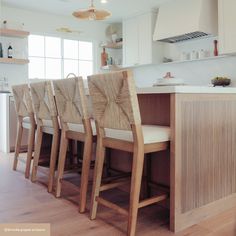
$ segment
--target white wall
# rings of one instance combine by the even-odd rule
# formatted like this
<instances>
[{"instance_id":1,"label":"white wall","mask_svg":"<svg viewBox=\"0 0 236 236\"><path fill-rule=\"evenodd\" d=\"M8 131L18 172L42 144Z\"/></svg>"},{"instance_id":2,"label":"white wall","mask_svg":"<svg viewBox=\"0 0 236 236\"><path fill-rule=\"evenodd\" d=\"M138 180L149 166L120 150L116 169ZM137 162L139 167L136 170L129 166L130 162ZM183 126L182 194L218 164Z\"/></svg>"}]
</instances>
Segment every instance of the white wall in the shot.
<instances>
[{"instance_id":1,"label":"white wall","mask_svg":"<svg viewBox=\"0 0 236 236\"><path fill-rule=\"evenodd\" d=\"M95 65L100 65L100 55L101 49L97 46L101 41L105 40L105 30L107 24L100 22L79 21L71 16L69 17L29 11L2 6L0 10L0 17L1 21L5 19L11 22L25 23L24 28L34 34L42 34L60 36L64 36L70 38L76 38L84 40L93 40L95 44L95 48L96 58ZM207 85L214 76L226 76L232 79L233 85L236 85L236 57L231 57L229 58L219 59L217 60L197 62L190 62L172 65L157 65L145 66L137 68L134 68L134 74L137 82L137 86L150 86L159 78L163 77L169 70L177 78L183 78L187 84L203 85ZM0 64L0 77L5 76L9 78L10 85L27 81L28 75L28 71L27 66L12 65ZM206 44L209 48L209 41L200 45L194 42L189 42L187 43L179 44L178 46L181 50L190 51L193 49L197 49L204 48ZM82 35L76 35L64 34L56 32L56 29L62 27L68 27L75 30L83 31ZM14 38L10 40L14 43ZM0 41L4 41L1 37Z\"/></svg>"},{"instance_id":2,"label":"white wall","mask_svg":"<svg viewBox=\"0 0 236 236\"><path fill-rule=\"evenodd\" d=\"M156 81L156 79L161 78L167 73L165 72L170 72L177 78L183 78L186 84L199 85L208 85L211 79L217 76L225 76L232 79L232 86L236 86L236 57L230 57L228 58L198 62L188 62L179 64L171 65L159 65L161 66L156 65L140 67L134 69L134 75L136 79L137 86L142 87L152 86Z\"/></svg>"},{"instance_id":3,"label":"white wall","mask_svg":"<svg viewBox=\"0 0 236 236\"><path fill-rule=\"evenodd\" d=\"M107 26L104 22L80 21L74 18L73 16L69 17L54 15L47 13L36 12L25 10L7 7L2 5L2 8L0 12L0 17L1 21L6 20L12 25L20 25L24 22L24 30L28 31L32 34L38 34L56 36L61 36L67 38L85 40L90 40L94 42L95 48L95 66L100 65L100 54L101 50L99 47L99 43L105 40L105 30ZM0 64L0 77L4 76L8 78L10 85L24 82L28 80L28 66L26 65L21 66L17 65L12 65ZM70 34L60 33L55 30L62 27L69 27L70 29L82 31L82 34ZM16 42L15 39L7 39L4 37L0 37L0 41L7 41L13 43L13 48L17 47L18 52L20 49L19 45L16 46ZM27 49L21 47L22 50L27 51ZM98 67L94 69L97 71ZM6 45L5 50L6 52Z\"/></svg>"},{"instance_id":4,"label":"white wall","mask_svg":"<svg viewBox=\"0 0 236 236\"><path fill-rule=\"evenodd\" d=\"M186 62L175 64L157 65L145 66L134 69L134 74L137 82L137 86L143 87L148 86L152 86L156 81L156 79L161 78L167 73L165 72L171 72L174 77L184 79L186 84L199 85L208 85L213 78L217 76L229 77L232 81L232 85L236 86L236 56L231 56L231 57L200 61ZM199 40L187 41L176 44L165 44L165 56L174 60L180 60L180 56L182 52L190 53L194 50L197 51L203 50L207 51L208 56L213 56L214 46L213 40L217 38L208 38Z\"/></svg>"}]
</instances>

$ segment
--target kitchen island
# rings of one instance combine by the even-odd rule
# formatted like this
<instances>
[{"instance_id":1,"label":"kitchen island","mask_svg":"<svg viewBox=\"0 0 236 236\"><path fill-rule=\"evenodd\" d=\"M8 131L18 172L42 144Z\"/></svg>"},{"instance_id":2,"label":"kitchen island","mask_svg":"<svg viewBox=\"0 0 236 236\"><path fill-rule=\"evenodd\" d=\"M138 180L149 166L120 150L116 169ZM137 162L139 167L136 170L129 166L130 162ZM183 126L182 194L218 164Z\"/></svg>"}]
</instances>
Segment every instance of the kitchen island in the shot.
<instances>
[{"instance_id":1,"label":"kitchen island","mask_svg":"<svg viewBox=\"0 0 236 236\"><path fill-rule=\"evenodd\" d=\"M160 87L137 88L142 124L151 125L159 125L170 126L171 130L170 150L159 152L146 157L147 162L145 166L149 168L144 169L144 186L141 197L145 197L147 191L155 193L159 191L157 186L162 188L168 186L170 190L170 202L164 205L170 208L170 230L176 232L184 229L208 218L228 209L236 206L236 88L232 87L183 86L158 86ZM118 151L111 150L111 168L127 171L131 170L132 161L131 154ZM147 186L153 187L148 190Z\"/></svg>"},{"instance_id":2,"label":"kitchen island","mask_svg":"<svg viewBox=\"0 0 236 236\"><path fill-rule=\"evenodd\" d=\"M170 154L166 153L162 153L164 157L155 158L151 167L153 181L164 182L170 185L170 229L175 232L179 231L214 215L230 208L236 206L236 88L185 86L167 86L163 87L140 88L137 90L142 120L142 124L167 125L171 127Z\"/></svg>"},{"instance_id":3,"label":"kitchen island","mask_svg":"<svg viewBox=\"0 0 236 236\"><path fill-rule=\"evenodd\" d=\"M152 157L148 156L144 159L151 161L146 166L145 175L151 187L150 193L160 190L154 188L156 184L161 187L169 186L170 192L170 201L165 205L170 208L170 230L177 232L210 217L228 209L236 206L236 88L230 87L225 88L219 87L181 86L164 86L160 87L137 88L142 124L171 126L171 131L170 150L152 154ZM131 154L112 150L110 167L126 171L130 171L132 162L132 158L125 158ZM146 193L143 190L143 197Z\"/></svg>"}]
</instances>

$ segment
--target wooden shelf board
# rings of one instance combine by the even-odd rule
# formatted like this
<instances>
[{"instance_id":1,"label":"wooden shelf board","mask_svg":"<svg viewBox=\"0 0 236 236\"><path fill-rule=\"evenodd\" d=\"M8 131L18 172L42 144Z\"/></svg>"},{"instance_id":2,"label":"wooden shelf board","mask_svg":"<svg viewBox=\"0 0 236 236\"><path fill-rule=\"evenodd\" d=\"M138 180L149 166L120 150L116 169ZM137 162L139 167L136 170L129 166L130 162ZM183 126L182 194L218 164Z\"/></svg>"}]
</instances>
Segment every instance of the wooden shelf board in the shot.
<instances>
[{"instance_id":1,"label":"wooden shelf board","mask_svg":"<svg viewBox=\"0 0 236 236\"><path fill-rule=\"evenodd\" d=\"M13 37L25 38L29 36L30 33L26 31L11 29L0 29L0 36Z\"/></svg>"},{"instance_id":2,"label":"wooden shelf board","mask_svg":"<svg viewBox=\"0 0 236 236\"><path fill-rule=\"evenodd\" d=\"M162 63L159 65L168 65L177 64L191 62L203 61L214 60L226 58L231 56L229 55L219 55L221 56L207 57L199 59L187 60L180 61L176 61L170 62Z\"/></svg>"},{"instance_id":3,"label":"wooden shelf board","mask_svg":"<svg viewBox=\"0 0 236 236\"><path fill-rule=\"evenodd\" d=\"M119 42L117 43L111 43L103 45L103 44L99 46L106 48L113 49L121 49L123 45L123 42Z\"/></svg>"},{"instance_id":4,"label":"wooden shelf board","mask_svg":"<svg viewBox=\"0 0 236 236\"><path fill-rule=\"evenodd\" d=\"M120 65L108 65L106 66L102 66L101 69L104 70L120 70L124 68Z\"/></svg>"},{"instance_id":5,"label":"wooden shelf board","mask_svg":"<svg viewBox=\"0 0 236 236\"><path fill-rule=\"evenodd\" d=\"M21 65L30 63L29 62L29 60L27 59L23 59L9 58L0 58L0 63L9 64L16 64Z\"/></svg>"}]
</instances>

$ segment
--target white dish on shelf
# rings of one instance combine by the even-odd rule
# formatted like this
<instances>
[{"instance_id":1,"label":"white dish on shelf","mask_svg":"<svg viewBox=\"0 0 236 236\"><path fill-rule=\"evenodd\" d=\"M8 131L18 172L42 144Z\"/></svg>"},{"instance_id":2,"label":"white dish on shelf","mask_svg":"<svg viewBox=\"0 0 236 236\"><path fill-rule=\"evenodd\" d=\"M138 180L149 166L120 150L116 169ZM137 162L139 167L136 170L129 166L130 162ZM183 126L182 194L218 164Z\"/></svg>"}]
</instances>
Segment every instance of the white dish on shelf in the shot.
<instances>
[{"instance_id":1,"label":"white dish on shelf","mask_svg":"<svg viewBox=\"0 0 236 236\"><path fill-rule=\"evenodd\" d=\"M157 82L152 85L155 86L163 86L178 85L184 85L184 80L179 78L171 78L169 79L163 78L159 79L157 79Z\"/></svg>"},{"instance_id":2,"label":"white dish on shelf","mask_svg":"<svg viewBox=\"0 0 236 236\"><path fill-rule=\"evenodd\" d=\"M180 83L182 84L178 83L171 83L173 84L168 83L166 84L164 83L160 84L157 83L153 84L153 87L160 86L182 86L186 84Z\"/></svg>"}]
</instances>

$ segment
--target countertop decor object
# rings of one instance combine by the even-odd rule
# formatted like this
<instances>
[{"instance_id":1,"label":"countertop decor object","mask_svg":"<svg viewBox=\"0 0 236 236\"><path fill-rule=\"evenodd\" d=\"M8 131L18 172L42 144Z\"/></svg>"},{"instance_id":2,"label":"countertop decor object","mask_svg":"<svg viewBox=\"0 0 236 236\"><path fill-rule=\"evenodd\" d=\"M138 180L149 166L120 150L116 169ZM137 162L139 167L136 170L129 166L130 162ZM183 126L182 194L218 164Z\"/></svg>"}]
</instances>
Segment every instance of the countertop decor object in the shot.
<instances>
[{"instance_id":1,"label":"countertop decor object","mask_svg":"<svg viewBox=\"0 0 236 236\"><path fill-rule=\"evenodd\" d=\"M215 77L215 78L211 80L211 84L212 83L214 87L217 86L224 86L222 87L230 85L231 81L229 78L225 77Z\"/></svg>"},{"instance_id":2,"label":"countertop decor object","mask_svg":"<svg viewBox=\"0 0 236 236\"><path fill-rule=\"evenodd\" d=\"M184 83L183 79L177 78L176 78L173 76L172 76L171 72L167 72L165 76L162 78L156 80L158 81L154 84L152 85L155 86L166 86L173 85L171 86L176 85L184 85Z\"/></svg>"},{"instance_id":3,"label":"countertop decor object","mask_svg":"<svg viewBox=\"0 0 236 236\"><path fill-rule=\"evenodd\" d=\"M2 26L5 30L7 27L7 21L5 19L2 24Z\"/></svg>"},{"instance_id":4,"label":"countertop decor object","mask_svg":"<svg viewBox=\"0 0 236 236\"><path fill-rule=\"evenodd\" d=\"M162 78L167 79L171 79L175 77L173 76L172 76L171 72L167 72L165 76Z\"/></svg>"},{"instance_id":5,"label":"countertop decor object","mask_svg":"<svg viewBox=\"0 0 236 236\"><path fill-rule=\"evenodd\" d=\"M77 11L73 12L73 16L82 20L104 20L112 15L111 14L111 13L105 10L100 10L96 9L94 5L94 2L95 1L91 0L91 4L89 8L88 9L84 9Z\"/></svg>"},{"instance_id":6,"label":"countertop decor object","mask_svg":"<svg viewBox=\"0 0 236 236\"><path fill-rule=\"evenodd\" d=\"M164 57L163 59L163 63L169 63L174 61L170 58Z\"/></svg>"},{"instance_id":7,"label":"countertop decor object","mask_svg":"<svg viewBox=\"0 0 236 236\"><path fill-rule=\"evenodd\" d=\"M214 56L218 56L218 41L216 40L214 40Z\"/></svg>"}]
</instances>

